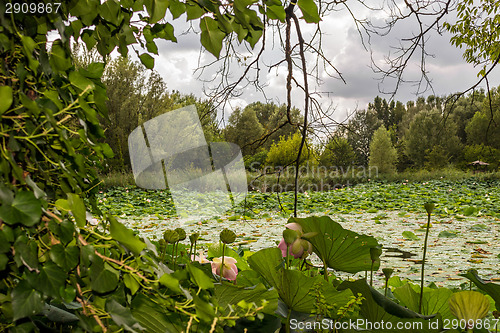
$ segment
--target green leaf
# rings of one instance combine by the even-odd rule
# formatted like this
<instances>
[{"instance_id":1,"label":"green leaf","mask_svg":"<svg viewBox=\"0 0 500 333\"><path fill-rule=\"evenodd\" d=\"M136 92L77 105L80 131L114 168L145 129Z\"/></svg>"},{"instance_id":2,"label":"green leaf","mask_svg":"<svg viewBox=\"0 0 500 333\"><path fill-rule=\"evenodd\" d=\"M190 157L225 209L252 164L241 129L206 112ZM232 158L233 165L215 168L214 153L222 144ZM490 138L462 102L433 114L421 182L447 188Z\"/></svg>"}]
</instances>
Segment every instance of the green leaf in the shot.
<instances>
[{"instance_id":1,"label":"green leaf","mask_svg":"<svg viewBox=\"0 0 500 333\"><path fill-rule=\"evenodd\" d=\"M78 246L69 246L65 248L62 244L56 244L52 246L49 254L52 261L67 272L75 268L79 261L80 252Z\"/></svg>"},{"instance_id":2,"label":"green leaf","mask_svg":"<svg viewBox=\"0 0 500 333\"><path fill-rule=\"evenodd\" d=\"M214 288L214 285L212 279L205 274L201 269L197 268L192 264L187 264L187 269L190 275L191 279L192 282L202 289L210 289Z\"/></svg>"},{"instance_id":3,"label":"green leaf","mask_svg":"<svg viewBox=\"0 0 500 333\"><path fill-rule=\"evenodd\" d=\"M170 312L166 313L164 308L159 304L152 301L149 297L139 293L134 298L131 303L131 307L132 315L134 316L141 326L145 328L146 332L180 332L186 328L181 326L179 320L178 313Z\"/></svg>"},{"instance_id":4,"label":"green leaf","mask_svg":"<svg viewBox=\"0 0 500 333\"><path fill-rule=\"evenodd\" d=\"M422 315L431 315L439 313L442 319L453 319L453 318L448 305L448 301L453 293L450 289L444 288L433 289L425 287L424 289L424 293L422 301ZM420 295L420 287L413 284L407 283L402 286L397 288L393 292L394 296L405 306L409 309L416 312L419 311Z\"/></svg>"},{"instance_id":5,"label":"green leaf","mask_svg":"<svg viewBox=\"0 0 500 333\"><path fill-rule=\"evenodd\" d=\"M219 284L215 286L215 291L214 296L218 299L218 304L222 307L225 314L228 315L231 310L230 305L234 306L242 300L246 301L248 304L254 302L257 306L261 306L264 299L268 302L262 311L263 313L274 314L278 304L278 294L275 288L269 290L261 283L251 287L242 287L229 284Z\"/></svg>"},{"instance_id":6,"label":"green leaf","mask_svg":"<svg viewBox=\"0 0 500 333\"><path fill-rule=\"evenodd\" d=\"M309 23L319 23L321 20L319 13L318 8L314 1L315 0L298 0L297 4L300 9L302 12L304 20Z\"/></svg>"},{"instance_id":7,"label":"green leaf","mask_svg":"<svg viewBox=\"0 0 500 333\"><path fill-rule=\"evenodd\" d=\"M405 239L412 240L419 240L421 239L412 232L410 231L403 231L402 235Z\"/></svg>"},{"instance_id":8,"label":"green leaf","mask_svg":"<svg viewBox=\"0 0 500 333\"><path fill-rule=\"evenodd\" d=\"M86 88L90 87L90 89L95 89L95 85L92 81L76 71L72 71L69 75L69 79L72 85L82 90L82 91L88 89Z\"/></svg>"},{"instance_id":9,"label":"green leaf","mask_svg":"<svg viewBox=\"0 0 500 333\"><path fill-rule=\"evenodd\" d=\"M136 255L139 255L146 246L146 244L137 238L132 230L129 229L119 222L114 217L110 216L109 218L110 226L110 234L113 239L121 243L125 246L132 252Z\"/></svg>"},{"instance_id":10,"label":"green leaf","mask_svg":"<svg viewBox=\"0 0 500 333\"><path fill-rule=\"evenodd\" d=\"M60 39L57 40L52 43L50 62L51 66L57 70L61 71L65 71L69 69L72 66L71 59L67 54Z\"/></svg>"},{"instance_id":11,"label":"green leaf","mask_svg":"<svg viewBox=\"0 0 500 333\"><path fill-rule=\"evenodd\" d=\"M478 271L474 269L470 269L464 274L458 274L461 276L465 277L474 282L477 287L492 297L495 302L496 308L499 309L500 307L500 285L498 284L483 281L478 275Z\"/></svg>"},{"instance_id":12,"label":"green leaf","mask_svg":"<svg viewBox=\"0 0 500 333\"><path fill-rule=\"evenodd\" d=\"M201 43L205 48L205 49L211 53L216 57L219 58L220 52L222 48L222 43L225 36L225 33L220 30L217 22L213 19L209 17L205 17L200 20L201 38Z\"/></svg>"},{"instance_id":13,"label":"green leaf","mask_svg":"<svg viewBox=\"0 0 500 333\"><path fill-rule=\"evenodd\" d=\"M214 306L214 305L202 299L197 295L193 295L193 299L196 311L196 315L202 320L208 323L212 322L214 317L216 317Z\"/></svg>"},{"instance_id":14,"label":"green leaf","mask_svg":"<svg viewBox=\"0 0 500 333\"><path fill-rule=\"evenodd\" d=\"M265 8L267 9L266 13L269 18L272 19L277 19L281 22L284 23L286 18L286 14L283 6L281 5L269 5Z\"/></svg>"},{"instance_id":15,"label":"green leaf","mask_svg":"<svg viewBox=\"0 0 500 333\"><path fill-rule=\"evenodd\" d=\"M32 192L24 191L19 191L16 195L11 204L5 203L0 207L0 218L6 223L11 225L19 223L29 227L33 226L38 223L42 215L41 202L36 198Z\"/></svg>"},{"instance_id":16,"label":"green leaf","mask_svg":"<svg viewBox=\"0 0 500 333\"><path fill-rule=\"evenodd\" d=\"M184 3L177 0L170 0L169 9L171 13L174 20L177 18L186 11L186 8Z\"/></svg>"},{"instance_id":17,"label":"green leaf","mask_svg":"<svg viewBox=\"0 0 500 333\"><path fill-rule=\"evenodd\" d=\"M12 87L8 86L0 86L0 115L1 115L9 109L13 101L13 92Z\"/></svg>"},{"instance_id":18,"label":"green leaf","mask_svg":"<svg viewBox=\"0 0 500 333\"><path fill-rule=\"evenodd\" d=\"M154 58L148 54L146 53L144 53L139 56L139 57L142 63L145 67L149 69L153 69L154 67Z\"/></svg>"},{"instance_id":19,"label":"green leaf","mask_svg":"<svg viewBox=\"0 0 500 333\"><path fill-rule=\"evenodd\" d=\"M86 211L84 203L82 199L77 195L72 193L67 193L69 207L75 219L76 223L79 228L83 228L86 224Z\"/></svg>"},{"instance_id":20,"label":"green leaf","mask_svg":"<svg viewBox=\"0 0 500 333\"><path fill-rule=\"evenodd\" d=\"M22 281L12 290L11 294L13 315L13 320L15 321L22 318L35 315L42 311L44 308L44 303L42 299L42 295L37 291L30 287L26 281Z\"/></svg>"},{"instance_id":21,"label":"green leaf","mask_svg":"<svg viewBox=\"0 0 500 333\"><path fill-rule=\"evenodd\" d=\"M91 286L93 290L99 293L105 293L109 292L113 290L117 287L118 281L118 272L114 269L110 267L106 264L101 259L97 257L92 260L92 264L90 267L90 272Z\"/></svg>"},{"instance_id":22,"label":"green leaf","mask_svg":"<svg viewBox=\"0 0 500 333\"><path fill-rule=\"evenodd\" d=\"M344 281L338 288L339 290L350 289L354 295L360 293L365 298L360 307L360 315L369 322L373 323L378 322L392 323L392 330L384 330L384 332L401 332L396 328L398 324L403 325L407 322L419 322L422 324L414 324L407 326L410 328L404 332L440 332L442 327L436 328L430 326L430 323L440 319L440 316L423 316L396 303L378 292L367 284L365 279L354 281Z\"/></svg>"},{"instance_id":23,"label":"green leaf","mask_svg":"<svg viewBox=\"0 0 500 333\"><path fill-rule=\"evenodd\" d=\"M114 322L119 326L130 332L141 332L145 330L136 320L132 314L131 310L121 305L114 299L111 299L106 302L106 309L109 313Z\"/></svg>"},{"instance_id":24,"label":"green leaf","mask_svg":"<svg viewBox=\"0 0 500 333\"><path fill-rule=\"evenodd\" d=\"M186 3L186 8L187 20L192 20L200 18L205 12L206 11L195 2L193 1L189 1L187 2Z\"/></svg>"},{"instance_id":25,"label":"green leaf","mask_svg":"<svg viewBox=\"0 0 500 333\"><path fill-rule=\"evenodd\" d=\"M146 2L146 8L150 17L150 23L155 23L164 18L166 13L166 11L169 5L169 1L167 0L154 0Z\"/></svg>"},{"instance_id":26,"label":"green leaf","mask_svg":"<svg viewBox=\"0 0 500 333\"><path fill-rule=\"evenodd\" d=\"M183 294L179 284L179 280L171 275L167 273L164 273L159 280L160 283L171 290L179 294Z\"/></svg>"},{"instance_id":27,"label":"green leaf","mask_svg":"<svg viewBox=\"0 0 500 333\"><path fill-rule=\"evenodd\" d=\"M37 289L41 291L46 295L55 298L59 298L59 291L60 287L65 285L66 277L66 273L62 270L55 264L49 261L44 263L41 267L40 271L37 277Z\"/></svg>"},{"instance_id":28,"label":"green leaf","mask_svg":"<svg viewBox=\"0 0 500 333\"><path fill-rule=\"evenodd\" d=\"M290 218L288 222L295 222L301 225L304 233L315 232L321 236L316 236L309 239L314 248L314 252L331 268L350 273L356 273L360 271L367 271L371 270L372 261L371 259L370 248L374 248L379 245L377 241L374 237L359 234L355 232L345 229L338 223L333 221L328 216L318 217L313 216L306 218ZM380 262L378 260L373 267L374 270L378 270Z\"/></svg>"},{"instance_id":29,"label":"green leaf","mask_svg":"<svg viewBox=\"0 0 500 333\"><path fill-rule=\"evenodd\" d=\"M464 321L468 324L471 320L474 324L478 320L485 318L488 314L490 306L490 303L487 297L481 293L476 291L462 291L453 294L449 300L449 307L454 316L456 316L459 321Z\"/></svg>"},{"instance_id":30,"label":"green leaf","mask_svg":"<svg viewBox=\"0 0 500 333\"><path fill-rule=\"evenodd\" d=\"M281 265L283 260L281 252L278 248L266 248L252 255L248 260L250 267L262 275L267 282L276 289L282 301L290 308L295 311L309 313L314 309L317 301L315 297L311 294L311 290L316 284L320 284L322 294L325 298L327 303L332 304L341 304L345 305L352 294L349 290L338 291L331 285L327 283L322 276L310 277L306 276L300 271L285 270Z\"/></svg>"},{"instance_id":31,"label":"green leaf","mask_svg":"<svg viewBox=\"0 0 500 333\"><path fill-rule=\"evenodd\" d=\"M123 276L123 280L125 285L130 291L132 295L135 295L138 290L140 289L140 285L138 281L136 280L132 274L126 274ZM160 278L160 282L161 284L161 280Z\"/></svg>"}]
</instances>

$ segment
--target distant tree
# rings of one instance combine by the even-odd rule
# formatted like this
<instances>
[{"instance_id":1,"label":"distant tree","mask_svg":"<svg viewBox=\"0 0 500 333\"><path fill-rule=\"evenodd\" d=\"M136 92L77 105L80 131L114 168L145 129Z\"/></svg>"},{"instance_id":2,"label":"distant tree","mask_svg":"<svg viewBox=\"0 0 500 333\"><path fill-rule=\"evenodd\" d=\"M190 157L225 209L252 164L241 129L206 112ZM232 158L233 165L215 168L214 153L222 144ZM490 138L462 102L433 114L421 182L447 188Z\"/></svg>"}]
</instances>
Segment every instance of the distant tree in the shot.
<instances>
[{"instance_id":1,"label":"distant tree","mask_svg":"<svg viewBox=\"0 0 500 333\"><path fill-rule=\"evenodd\" d=\"M319 161L320 165L327 166L333 166L345 168L352 165L356 163L356 155L352 147L346 138L338 136L335 136L330 139L320 157Z\"/></svg>"},{"instance_id":2,"label":"distant tree","mask_svg":"<svg viewBox=\"0 0 500 333\"><path fill-rule=\"evenodd\" d=\"M490 146L497 149L500 149L500 88L494 89L490 92L491 100L491 109L488 97L483 100L483 104L481 110L475 113L471 120L467 124L465 129L467 136L467 142L470 144L482 144L486 146Z\"/></svg>"},{"instance_id":3,"label":"distant tree","mask_svg":"<svg viewBox=\"0 0 500 333\"><path fill-rule=\"evenodd\" d=\"M444 123L442 113L436 109L430 110L423 110L416 115L410 125L409 129L404 138L406 146L406 152L408 156L417 167L423 167L428 160L429 155L434 149L434 156L439 150L442 154L439 159L447 161L457 157L460 150L460 141L457 135L457 128L454 122L450 119ZM434 148L439 145L442 149Z\"/></svg>"},{"instance_id":4,"label":"distant tree","mask_svg":"<svg viewBox=\"0 0 500 333\"><path fill-rule=\"evenodd\" d=\"M369 167L377 167L379 173L387 174L391 174L396 171L395 164L397 160L397 152L392 144L389 131L382 125L374 132L372 142L371 140L370 146Z\"/></svg>"},{"instance_id":5,"label":"distant tree","mask_svg":"<svg viewBox=\"0 0 500 333\"><path fill-rule=\"evenodd\" d=\"M446 114L450 113L450 116L457 125L457 134L463 144L467 144L467 139L466 126L470 123L476 112L481 111L485 98L485 94L484 90L479 90L472 93L467 96L463 96L458 99L455 103L451 104L446 108L445 113ZM453 105L453 107L450 111L450 109Z\"/></svg>"},{"instance_id":6,"label":"distant tree","mask_svg":"<svg viewBox=\"0 0 500 333\"><path fill-rule=\"evenodd\" d=\"M225 136L228 141L235 143L241 147L244 156L254 155L259 150L259 146L254 142L260 138L261 138L264 132L264 128L258 120L255 110L251 108L246 108L242 110L238 108L229 116L229 123L225 130Z\"/></svg>"},{"instance_id":7,"label":"distant tree","mask_svg":"<svg viewBox=\"0 0 500 333\"><path fill-rule=\"evenodd\" d=\"M115 157L111 162L110 167L115 170L129 170L131 166L128 148L128 136L136 127L161 114L191 104L196 105L207 141L217 141L218 131L215 118L216 113L207 102L197 98L193 95L184 95L176 91L169 93L165 82L157 72L146 69L142 64L123 57L118 57L111 60L106 67L102 80L106 88L108 99L106 103L108 110L109 120L103 119L101 122L106 134L105 142L109 144L115 153Z\"/></svg>"},{"instance_id":8,"label":"distant tree","mask_svg":"<svg viewBox=\"0 0 500 333\"><path fill-rule=\"evenodd\" d=\"M282 136L278 142L272 145L267 156L266 164L274 166L285 166L290 164L297 159L297 152L302 138L300 133L296 132L296 133L288 137ZM301 156L300 160L300 164L304 164L309 163L309 165L317 164L314 150L308 145L306 145Z\"/></svg>"},{"instance_id":9,"label":"distant tree","mask_svg":"<svg viewBox=\"0 0 500 333\"><path fill-rule=\"evenodd\" d=\"M357 164L367 166L372 136L376 129L381 126L382 122L378 118L374 110L360 110L355 113L353 118L349 120L346 126L341 130L352 147L357 157Z\"/></svg>"}]
</instances>

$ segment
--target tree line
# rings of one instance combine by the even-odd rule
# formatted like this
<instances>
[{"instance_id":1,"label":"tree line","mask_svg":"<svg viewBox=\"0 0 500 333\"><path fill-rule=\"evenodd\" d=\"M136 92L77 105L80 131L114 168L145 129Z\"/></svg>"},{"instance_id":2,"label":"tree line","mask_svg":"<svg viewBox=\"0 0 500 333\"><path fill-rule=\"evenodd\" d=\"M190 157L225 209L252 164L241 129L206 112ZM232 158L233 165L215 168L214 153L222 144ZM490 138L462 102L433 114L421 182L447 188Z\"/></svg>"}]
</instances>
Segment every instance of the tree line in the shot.
<instances>
[{"instance_id":1,"label":"tree line","mask_svg":"<svg viewBox=\"0 0 500 333\"><path fill-rule=\"evenodd\" d=\"M500 92L497 87L489 91L481 90L455 98L451 96L437 96L419 97L414 101L403 102L394 100L388 101L378 96L364 109L356 111L335 129L322 143L312 140L313 131L309 129L306 147L301 157L301 164L342 167L355 166L377 166L380 172L391 173L398 171L425 169L437 169L452 165L458 168L466 168L471 161L480 160L491 164L490 168L497 169L500 157ZM157 72L148 70L143 66L126 58L119 57L110 61L103 76L103 82L106 86L108 99L107 103L109 119L102 119L106 140L115 153L115 157L108 163L112 171L130 171L127 136L134 128L163 113L191 104L197 107L207 141L229 141L240 145L248 169L261 168L266 165L277 166L290 166L295 159L300 143L299 127L293 125L302 123L302 116L299 109L293 108L291 112L291 122L279 127L286 115L286 106L272 103L254 102L243 108L234 109L225 124L217 119L215 109L208 100L175 91L167 91L167 84Z\"/></svg>"}]
</instances>

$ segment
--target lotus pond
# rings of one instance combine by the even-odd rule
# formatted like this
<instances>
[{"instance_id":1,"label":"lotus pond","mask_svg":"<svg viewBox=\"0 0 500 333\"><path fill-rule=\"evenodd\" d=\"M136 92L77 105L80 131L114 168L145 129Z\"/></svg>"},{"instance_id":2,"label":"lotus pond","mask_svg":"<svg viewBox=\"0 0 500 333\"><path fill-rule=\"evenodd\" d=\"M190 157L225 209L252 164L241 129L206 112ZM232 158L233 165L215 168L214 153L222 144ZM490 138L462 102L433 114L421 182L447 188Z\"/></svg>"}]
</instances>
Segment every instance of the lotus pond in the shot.
<instances>
[{"instance_id":1,"label":"lotus pond","mask_svg":"<svg viewBox=\"0 0 500 333\"><path fill-rule=\"evenodd\" d=\"M368 183L328 192L307 192L299 194L299 217L327 215L348 230L375 237L384 249L381 259L381 268L390 267L395 269L395 275L418 282L426 220L423 203L430 200L436 203L435 215L430 228L428 255L426 261L428 267L426 280L440 286L458 286L469 280L457 275L471 268L477 269L482 277L493 280L500 280L500 251L498 247L500 240L500 182L479 183L472 180L461 182L433 181L421 183ZM250 192L245 204L222 216L213 216L213 212L206 212L204 218L176 218L172 199L167 191L145 190L133 187L122 188L116 187L99 194L99 203L103 209L119 217L124 224L151 239L161 239L165 229L183 227L187 233L199 232L201 236L200 244L217 242L220 231L226 227L237 232L236 246L253 252L263 248L276 246L282 237L282 231L293 208L293 193L280 193L279 198L276 193ZM380 269L375 275L375 286L383 284L383 275ZM364 273L358 273L357 277L364 277Z\"/></svg>"}]
</instances>

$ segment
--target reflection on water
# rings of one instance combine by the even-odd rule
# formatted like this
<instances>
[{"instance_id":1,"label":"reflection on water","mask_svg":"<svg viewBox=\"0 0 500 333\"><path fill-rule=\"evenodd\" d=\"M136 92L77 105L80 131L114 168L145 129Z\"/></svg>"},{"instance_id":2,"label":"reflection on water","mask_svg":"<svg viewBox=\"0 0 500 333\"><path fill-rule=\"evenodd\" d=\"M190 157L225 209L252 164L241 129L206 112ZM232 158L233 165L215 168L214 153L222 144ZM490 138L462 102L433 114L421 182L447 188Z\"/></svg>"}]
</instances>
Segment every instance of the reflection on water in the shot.
<instances>
[{"instance_id":1,"label":"reflection on water","mask_svg":"<svg viewBox=\"0 0 500 333\"><path fill-rule=\"evenodd\" d=\"M400 258L404 260L405 259L412 258L410 257L416 256L416 254L406 251L404 251L398 248L390 248L384 247L385 253L384 257L395 258Z\"/></svg>"}]
</instances>

